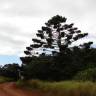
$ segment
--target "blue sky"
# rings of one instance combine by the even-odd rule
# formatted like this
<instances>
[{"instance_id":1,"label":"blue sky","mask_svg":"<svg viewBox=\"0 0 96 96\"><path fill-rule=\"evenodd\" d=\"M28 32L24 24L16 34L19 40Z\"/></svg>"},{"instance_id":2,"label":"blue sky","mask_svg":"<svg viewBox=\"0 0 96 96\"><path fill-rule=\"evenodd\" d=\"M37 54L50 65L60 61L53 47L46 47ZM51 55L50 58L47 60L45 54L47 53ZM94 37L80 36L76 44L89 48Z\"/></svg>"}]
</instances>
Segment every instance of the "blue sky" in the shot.
<instances>
[{"instance_id":1,"label":"blue sky","mask_svg":"<svg viewBox=\"0 0 96 96\"><path fill-rule=\"evenodd\" d=\"M19 57L22 56L24 56L24 53L23 53L27 45L28 47L32 42L32 38L34 38L37 31L38 30L43 26L45 22L53 16L57 15L58 14L66 17L67 19L68 24L70 23L74 23L76 28L77 26L82 32L89 33L89 36L83 40L79 41L82 42L93 41L95 46L96 44L96 0L74 0L74 3L73 0L0 0L0 64L13 63L20 63Z\"/></svg>"},{"instance_id":2,"label":"blue sky","mask_svg":"<svg viewBox=\"0 0 96 96\"><path fill-rule=\"evenodd\" d=\"M12 56L4 55L0 55L0 65L9 64L16 63L21 64L21 62L18 56L10 55Z\"/></svg>"}]
</instances>

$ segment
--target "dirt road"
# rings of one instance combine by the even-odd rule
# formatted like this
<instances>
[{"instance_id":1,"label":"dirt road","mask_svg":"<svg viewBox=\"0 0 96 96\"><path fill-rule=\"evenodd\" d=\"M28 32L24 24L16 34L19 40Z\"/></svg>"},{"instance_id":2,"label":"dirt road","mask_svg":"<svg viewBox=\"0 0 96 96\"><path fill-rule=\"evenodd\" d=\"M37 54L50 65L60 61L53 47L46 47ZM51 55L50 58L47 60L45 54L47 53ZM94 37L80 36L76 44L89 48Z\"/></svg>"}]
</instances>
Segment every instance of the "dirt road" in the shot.
<instances>
[{"instance_id":1,"label":"dirt road","mask_svg":"<svg viewBox=\"0 0 96 96\"><path fill-rule=\"evenodd\" d=\"M23 89L21 89L15 86L17 85L13 82L10 83L6 83L0 84L0 96L42 96L38 93L40 92L32 91L33 92Z\"/></svg>"}]
</instances>

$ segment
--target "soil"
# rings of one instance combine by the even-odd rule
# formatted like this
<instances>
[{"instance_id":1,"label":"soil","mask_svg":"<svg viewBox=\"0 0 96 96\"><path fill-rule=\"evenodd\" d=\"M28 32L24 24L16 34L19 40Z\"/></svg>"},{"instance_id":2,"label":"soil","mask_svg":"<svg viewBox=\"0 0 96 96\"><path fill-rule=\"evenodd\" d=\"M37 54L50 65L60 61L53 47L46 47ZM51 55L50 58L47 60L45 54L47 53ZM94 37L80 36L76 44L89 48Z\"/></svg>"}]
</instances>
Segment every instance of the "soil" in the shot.
<instances>
[{"instance_id":1,"label":"soil","mask_svg":"<svg viewBox=\"0 0 96 96\"><path fill-rule=\"evenodd\" d=\"M11 83L6 83L0 84L0 96L42 96L41 93L35 90L31 91L32 90L27 90L23 88L20 88L16 86L15 82L9 82Z\"/></svg>"}]
</instances>

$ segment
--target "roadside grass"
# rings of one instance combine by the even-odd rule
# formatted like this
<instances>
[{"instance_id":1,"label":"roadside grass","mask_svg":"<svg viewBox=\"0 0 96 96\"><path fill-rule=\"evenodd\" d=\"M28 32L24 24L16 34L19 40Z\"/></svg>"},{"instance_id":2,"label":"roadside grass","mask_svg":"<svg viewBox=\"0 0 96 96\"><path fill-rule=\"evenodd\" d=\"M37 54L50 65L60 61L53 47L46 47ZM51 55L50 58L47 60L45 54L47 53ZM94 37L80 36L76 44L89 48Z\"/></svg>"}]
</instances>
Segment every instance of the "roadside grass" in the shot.
<instances>
[{"instance_id":1,"label":"roadside grass","mask_svg":"<svg viewBox=\"0 0 96 96\"><path fill-rule=\"evenodd\" d=\"M32 90L40 90L42 92L42 96L96 96L96 85L95 81L94 83L90 81L83 82L81 81L82 82L76 81L68 81L54 82L43 81L37 80L30 80L28 81L18 81L20 82L16 84L18 84L19 87L19 85L29 89Z\"/></svg>"},{"instance_id":2,"label":"roadside grass","mask_svg":"<svg viewBox=\"0 0 96 96\"><path fill-rule=\"evenodd\" d=\"M0 83L10 82L14 80L13 79L6 77L0 76Z\"/></svg>"}]
</instances>

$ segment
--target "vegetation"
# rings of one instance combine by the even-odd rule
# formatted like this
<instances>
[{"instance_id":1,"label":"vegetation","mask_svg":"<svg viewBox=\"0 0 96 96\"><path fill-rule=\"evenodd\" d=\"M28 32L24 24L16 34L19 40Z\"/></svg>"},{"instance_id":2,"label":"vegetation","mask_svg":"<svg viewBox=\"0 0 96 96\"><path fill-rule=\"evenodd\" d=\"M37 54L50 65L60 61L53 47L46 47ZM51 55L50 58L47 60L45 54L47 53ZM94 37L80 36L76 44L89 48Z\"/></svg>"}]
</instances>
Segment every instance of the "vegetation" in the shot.
<instances>
[{"instance_id":1,"label":"vegetation","mask_svg":"<svg viewBox=\"0 0 96 96\"><path fill-rule=\"evenodd\" d=\"M68 53L67 52L71 53L70 52L69 46L74 42L82 38L83 38L89 34L87 33L83 33L79 30L77 29L79 28L72 26L74 25L73 23L69 24L66 24L66 22L67 18L57 15L55 16L50 19L49 19L47 23L46 22L44 27L43 25L40 31L39 29L37 35L36 33L37 38L32 39L33 43L34 44L30 44L30 46L26 47L27 50L23 52L29 57L22 57L20 58L23 64L28 64L32 61L31 58L31 57L35 55L31 53L33 52L32 51L36 50L38 48L46 48L44 51L46 51L47 47L48 48L53 49L55 49L52 52L53 56L57 54L55 53L59 53L64 55ZM93 43L91 41L89 45ZM42 55L45 55L45 53L42 53ZM38 52L37 53L38 55Z\"/></svg>"},{"instance_id":2,"label":"vegetation","mask_svg":"<svg viewBox=\"0 0 96 96\"><path fill-rule=\"evenodd\" d=\"M27 85L24 81L22 85L24 86L22 87L25 87L29 89L33 90L33 89L41 91L43 93L42 96L96 96L96 84L89 81L84 82L70 81L66 81L54 82L50 82L46 81L48 82L44 81L34 80L29 80L31 81L27 81Z\"/></svg>"},{"instance_id":3,"label":"vegetation","mask_svg":"<svg viewBox=\"0 0 96 96\"><path fill-rule=\"evenodd\" d=\"M45 24L45 26L42 26L41 30L38 30L38 33L36 34L37 38L32 39L33 43L28 46L24 52L27 55L24 57L20 57L20 58L22 62L22 67L17 64L7 64L0 68L0 76L5 76L0 78L0 82L11 80L5 78L5 77L9 78L12 78L12 80L17 80L17 84L26 87L33 89L37 89L43 92L44 96L96 96L96 73L96 49L91 46L93 43L92 41L81 44L77 46L72 46L73 42L77 42L78 40L82 39L88 35L88 33L84 33L80 31L76 26L75 28L73 23L69 24L66 23L67 18L57 15L49 19ZM21 76L24 76L23 81L21 77ZM40 53L41 49L42 50L44 51Z\"/></svg>"},{"instance_id":4,"label":"vegetation","mask_svg":"<svg viewBox=\"0 0 96 96\"><path fill-rule=\"evenodd\" d=\"M11 78L6 77L2 76L0 76L0 83L9 82L13 81L13 79Z\"/></svg>"},{"instance_id":5,"label":"vegetation","mask_svg":"<svg viewBox=\"0 0 96 96\"><path fill-rule=\"evenodd\" d=\"M91 81L96 82L96 68L91 68L87 69L77 73L77 75L73 78L76 80L89 81Z\"/></svg>"},{"instance_id":6,"label":"vegetation","mask_svg":"<svg viewBox=\"0 0 96 96\"><path fill-rule=\"evenodd\" d=\"M7 64L0 68L0 76L2 77L3 76L5 78L10 78L15 81L16 80L20 79L19 78L19 74L20 66L19 65L14 63L15 64Z\"/></svg>"},{"instance_id":7,"label":"vegetation","mask_svg":"<svg viewBox=\"0 0 96 96\"><path fill-rule=\"evenodd\" d=\"M91 47L91 45L94 43L90 41L91 42L84 43L77 46L73 46L72 48L72 44L80 39L82 39L88 35L88 33L84 33L80 31L77 27L74 27L74 24L67 24L66 21L67 19L64 17L57 15L49 19L47 23L46 22L44 27L43 25L40 31L39 29L37 35L36 33L37 38L32 39L33 43L28 47L26 47L27 50L23 52L27 55L24 57L20 57L20 58L22 62L22 68L23 72L22 74L24 75L25 79L38 79L42 80L55 81L70 80L74 79L75 75L77 75L76 73L87 69L96 67L96 58L95 60L96 54L96 49ZM43 49L43 52L39 54L37 51L36 54L32 54L37 50L38 48L38 50ZM45 51L49 49L50 52L51 50L51 54L48 55Z\"/></svg>"}]
</instances>

